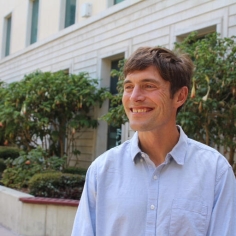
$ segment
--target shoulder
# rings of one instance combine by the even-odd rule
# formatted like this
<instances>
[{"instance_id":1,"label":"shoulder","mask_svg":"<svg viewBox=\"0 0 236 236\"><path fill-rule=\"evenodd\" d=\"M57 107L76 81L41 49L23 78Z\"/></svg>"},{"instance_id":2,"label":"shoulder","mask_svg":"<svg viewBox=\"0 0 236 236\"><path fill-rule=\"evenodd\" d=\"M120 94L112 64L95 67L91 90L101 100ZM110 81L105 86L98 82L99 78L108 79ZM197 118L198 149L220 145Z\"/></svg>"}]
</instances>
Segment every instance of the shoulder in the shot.
<instances>
[{"instance_id":1,"label":"shoulder","mask_svg":"<svg viewBox=\"0 0 236 236\"><path fill-rule=\"evenodd\" d=\"M188 158L193 160L195 162L200 164L204 169L204 167L209 170L207 171L215 170L216 172L216 181L218 181L222 175L228 171L232 168L227 159L219 152L215 149L211 147L199 142L192 139L188 138Z\"/></svg>"},{"instance_id":2,"label":"shoulder","mask_svg":"<svg viewBox=\"0 0 236 236\"><path fill-rule=\"evenodd\" d=\"M193 149L195 151L203 152L207 152L208 154L212 154L214 156L221 155L217 150L212 147L211 147L207 145L197 141L190 138L188 138L188 144L189 148Z\"/></svg>"},{"instance_id":3,"label":"shoulder","mask_svg":"<svg viewBox=\"0 0 236 236\"><path fill-rule=\"evenodd\" d=\"M90 169L99 169L99 173L101 171L104 171L109 168L115 168L120 165L120 162L123 162L129 158L131 161L131 151L130 153L131 140L128 140L126 141L120 145L110 149L105 152L96 158L92 163L90 167Z\"/></svg>"},{"instance_id":4,"label":"shoulder","mask_svg":"<svg viewBox=\"0 0 236 236\"><path fill-rule=\"evenodd\" d=\"M191 153L192 154L198 155L200 159L201 158L212 158L216 160L221 159L223 159L225 163L229 163L228 162L224 156L218 151L214 148L202 143L192 139L188 138L187 141L188 145L188 149ZM202 156L199 156L200 154Z\"/></svg>"}]
</instances>

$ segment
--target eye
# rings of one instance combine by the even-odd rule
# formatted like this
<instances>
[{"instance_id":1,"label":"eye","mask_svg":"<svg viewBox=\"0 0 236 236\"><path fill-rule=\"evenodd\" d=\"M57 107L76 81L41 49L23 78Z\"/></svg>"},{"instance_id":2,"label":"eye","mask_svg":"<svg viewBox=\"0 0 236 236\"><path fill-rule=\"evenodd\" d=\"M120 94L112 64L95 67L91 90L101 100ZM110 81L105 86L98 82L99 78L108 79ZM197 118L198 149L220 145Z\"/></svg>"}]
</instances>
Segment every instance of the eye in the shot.
<instances>
[{"instance_id":1,"label":"eye","mask_svg":"<svg viewBox=\"0 0 236 236\"><path fill-rule=\"evenodd\" d=\"M145 84L144 88L145 86L145 88L150 89L154 88L156 87L152 84Z\"/></svg>"},{"instance_id":2,"label":"eye","mask_svg":"<svg viewBox=\"0 0 236 236\"><path fill-rule=\"evenodd\" d=\"M127 84L124 86L124 90L129 90L133 89L133 85L129 84Z\"/></svg>"}]
</instances>

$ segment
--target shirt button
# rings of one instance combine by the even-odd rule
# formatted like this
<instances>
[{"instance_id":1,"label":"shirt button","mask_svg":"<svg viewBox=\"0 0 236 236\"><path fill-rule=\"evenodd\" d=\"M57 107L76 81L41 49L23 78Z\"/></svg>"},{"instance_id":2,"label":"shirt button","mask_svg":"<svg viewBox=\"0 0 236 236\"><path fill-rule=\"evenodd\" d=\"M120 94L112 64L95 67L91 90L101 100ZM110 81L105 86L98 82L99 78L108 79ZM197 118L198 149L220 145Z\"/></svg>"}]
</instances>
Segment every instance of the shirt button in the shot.
<instances>
[{"instance_id":1,"label":"shirt button","mask_svg":"<svg viewBox=\"0 0 236 236\"><path fill-rule=\"evenodd\" d=\"M153 178L156 180L157 180L157 176L155 174Z\"/></svg>"},{"instance_id":2,"label":"shirt button","mask_svg":"<svg viewBox=\"0 0 236 236\"><path fill-rule=\"evenodd\" d=\"M141 164L143 162L143 158L141 158L140 160Z\"/></svg>"},{"instance_id":3,"label":"shirt button","mask_svg":"<svg viewBox=\"0 0 236 236\"><path fill-rule=\"evenodd\" d=\"M156 208L154 207L156 206L152 205L150 206L151 210L154 210Z\"/></svg>"}]
</instances>

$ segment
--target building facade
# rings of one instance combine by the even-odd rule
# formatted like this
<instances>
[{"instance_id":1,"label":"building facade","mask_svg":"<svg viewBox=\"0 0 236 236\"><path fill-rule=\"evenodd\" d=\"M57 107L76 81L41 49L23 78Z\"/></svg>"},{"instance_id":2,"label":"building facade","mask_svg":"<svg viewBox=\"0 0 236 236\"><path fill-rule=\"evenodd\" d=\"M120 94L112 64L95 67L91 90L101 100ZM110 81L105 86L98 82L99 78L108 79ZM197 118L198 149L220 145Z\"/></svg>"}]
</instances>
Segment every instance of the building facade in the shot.
<instances>
[{"instance_id":1,"label":"building facade","mask_svg":"<svg viewBox=\"0 0 236 236\"><path fill-rule=\"evenodd\" d=\"M236 0L112 0L7 0L0 0L0 79L8 83L22 79L25 75L37 70L55 72L61 70L67 70L71 73L78 73L84 71L89 72L91 77L100 79L100 86L111 87L113 82L110 76L111 69L116 67L119 59L126 58L136 49L141 46L152 46L161 45L172 49L175 42L181 40L192 31L198 31L200 36L212 32L218 32L223 37L229 37L236 34ZM99 155L113 145L117 131L108 126L106 122L100 121L99 127L95 130L87 130L78 142L78 148L82 151L79 162L81 166L87 166ZM122 129L122 141L129 138L133 133L126 124ZM99 117L108 111L108 101L96 112ZM113 139L113 143L108 141Z\"/></svg>"}]
</instances>

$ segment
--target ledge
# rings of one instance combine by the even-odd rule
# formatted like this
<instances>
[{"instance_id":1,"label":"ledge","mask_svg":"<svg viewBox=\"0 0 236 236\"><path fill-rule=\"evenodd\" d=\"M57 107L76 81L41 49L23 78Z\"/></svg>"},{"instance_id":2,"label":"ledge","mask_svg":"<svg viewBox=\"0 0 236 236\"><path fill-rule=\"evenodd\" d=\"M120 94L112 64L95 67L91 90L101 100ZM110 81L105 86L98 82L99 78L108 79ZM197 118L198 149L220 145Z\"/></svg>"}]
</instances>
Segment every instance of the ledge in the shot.
<instances>
[{"instance_id":1,"label":"ledge","mask_svg":"<svg viewBox=\"0 0 236 236\"><path fill-rule=\"evenodd\" d=\"M53 198L35 197L32 195L28 194L12 189L0 185L0 225L1 225L9 229L13 232L17 233L13 235L35 235L39 236L52 235L71 235L71 231L77 210L79 202L78 200ZM61 217L49 217L51 216L55 216L57 215ZM1 236L6 234L0 232ZM66 221L65 218L65 213L66 215Z\"/></svg>"},{"instance_id":2,"label":"ledge","mask_svg":"<svg viewBox=\"0 0 236 236\"><path fill-rule=\"evenodd\" d=\"M78 200L66 199L51 198L37 197L23 197L19 198L20 201L25 203L34 204L44 204L57 205L70 206L74 206L78 207L79 203L79 201Z\"/></svg>"}]
</instances>

